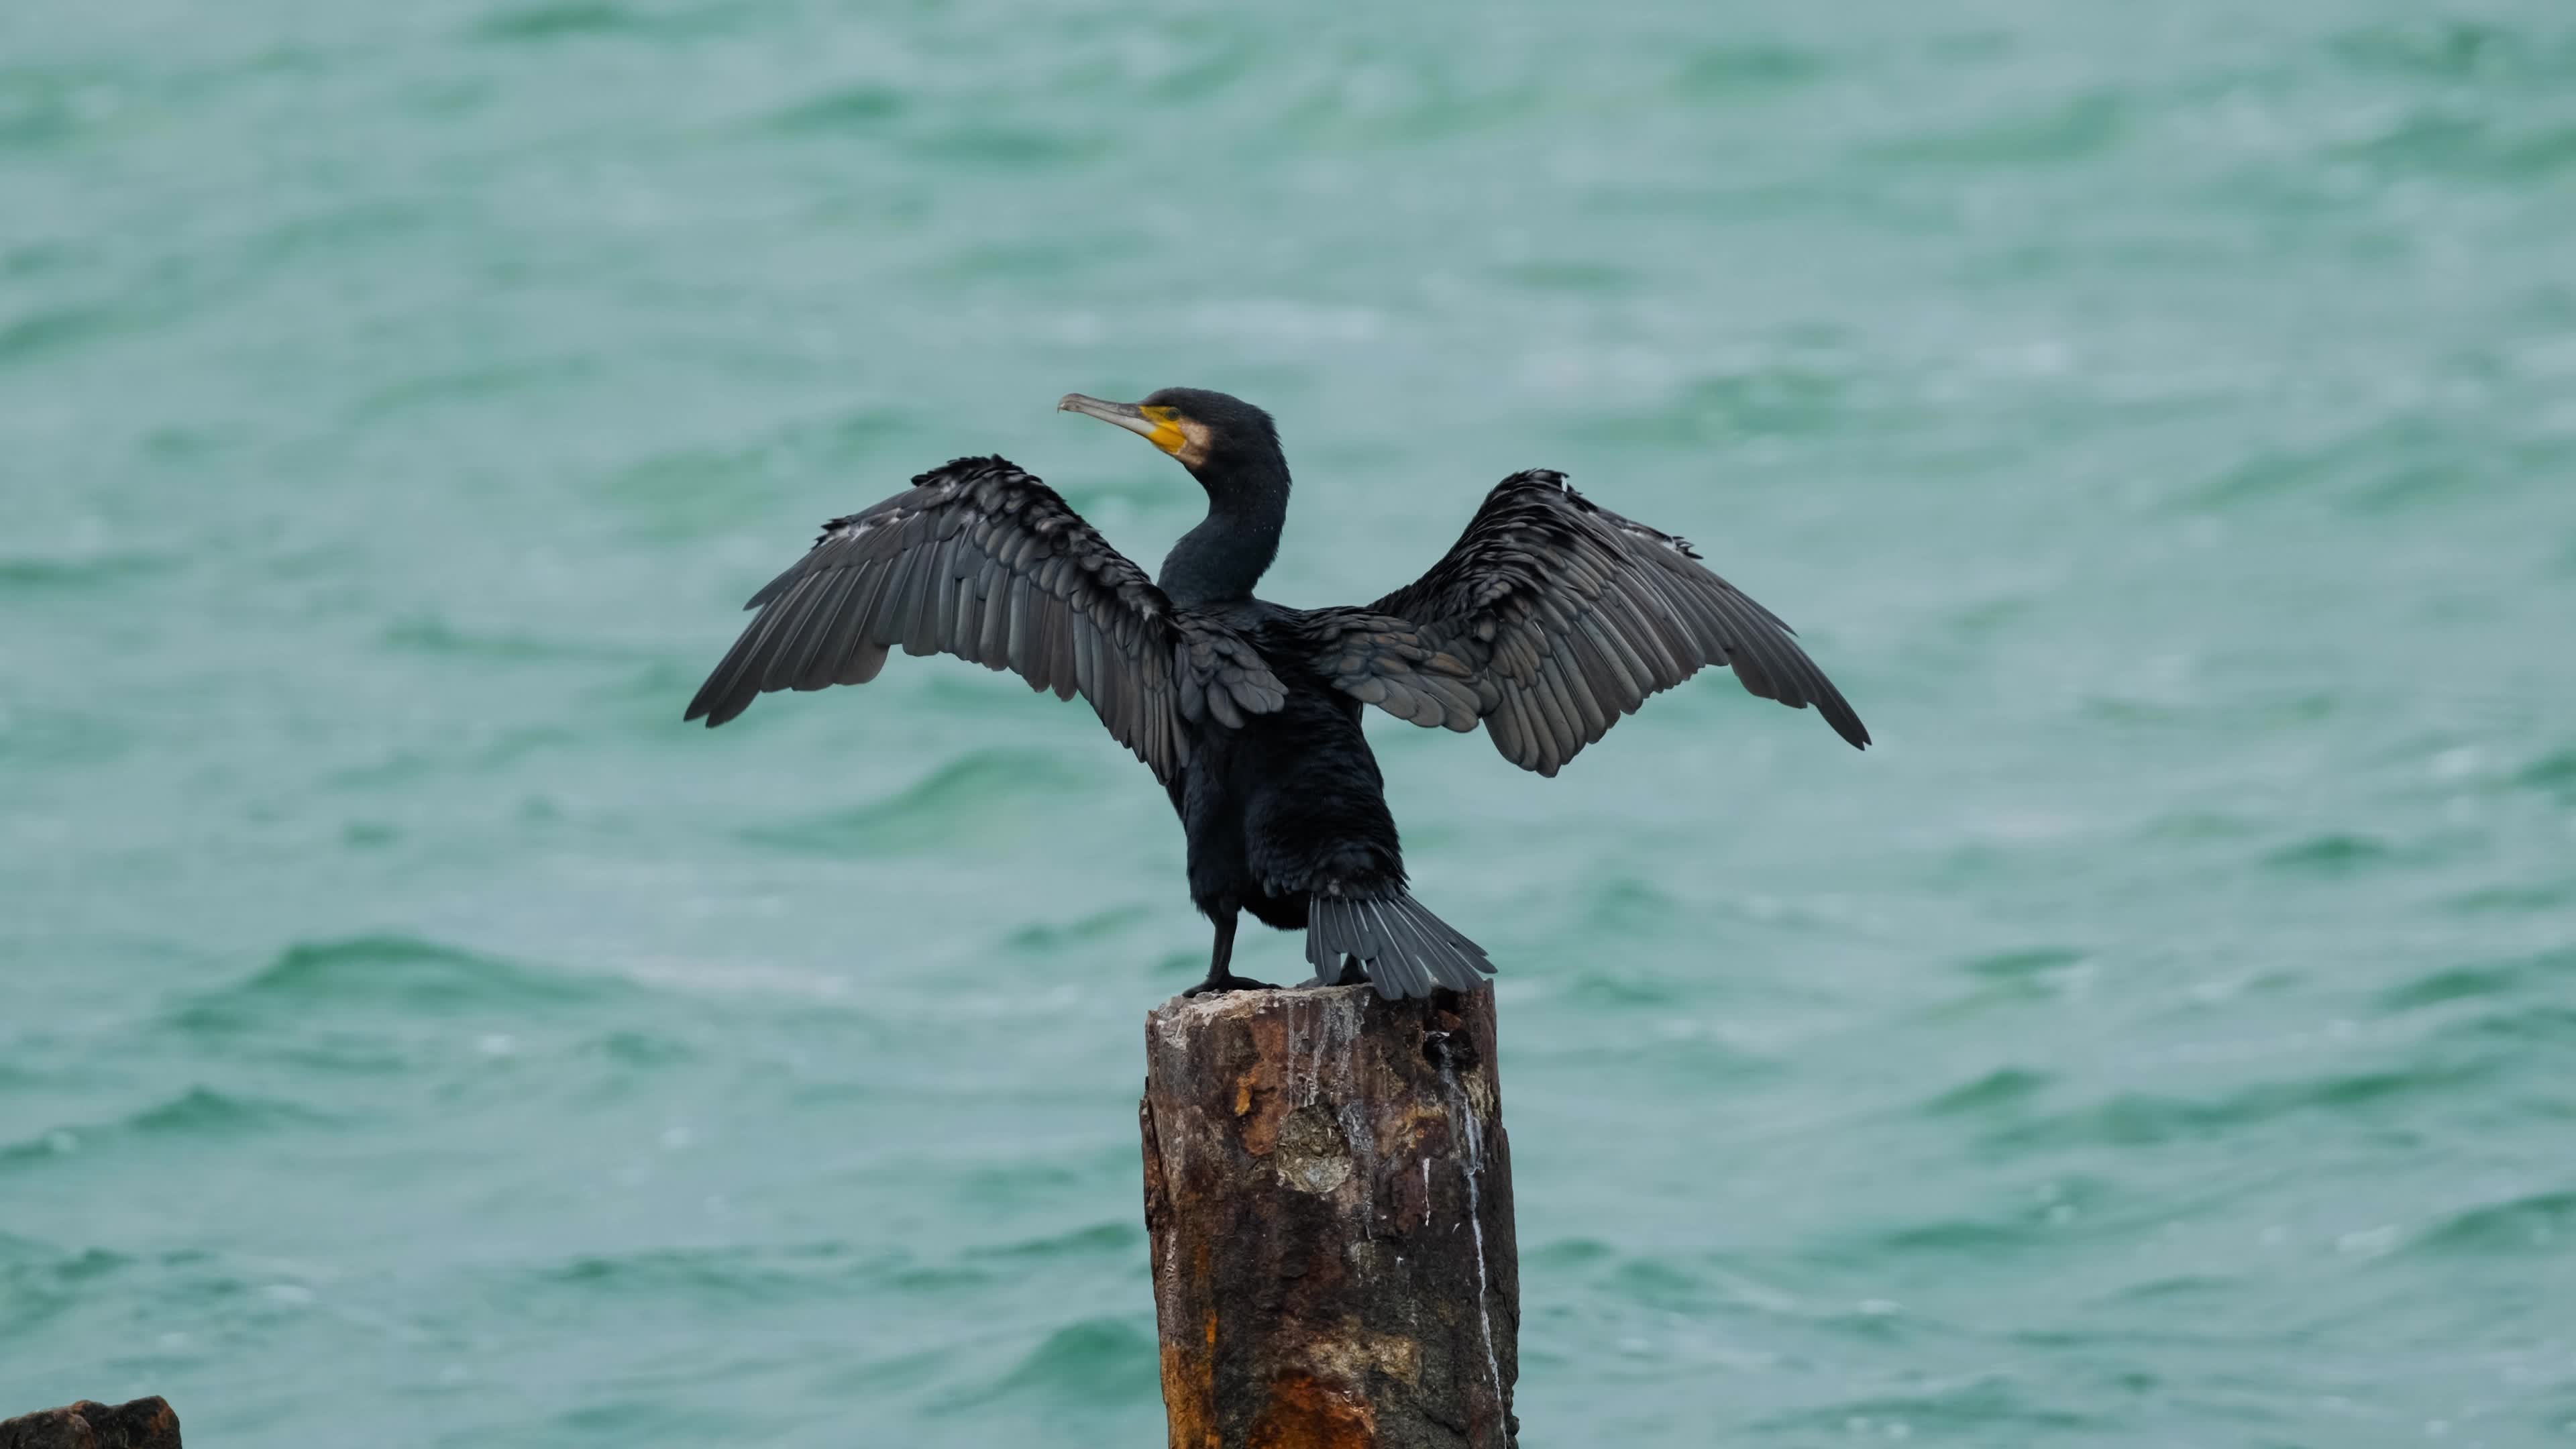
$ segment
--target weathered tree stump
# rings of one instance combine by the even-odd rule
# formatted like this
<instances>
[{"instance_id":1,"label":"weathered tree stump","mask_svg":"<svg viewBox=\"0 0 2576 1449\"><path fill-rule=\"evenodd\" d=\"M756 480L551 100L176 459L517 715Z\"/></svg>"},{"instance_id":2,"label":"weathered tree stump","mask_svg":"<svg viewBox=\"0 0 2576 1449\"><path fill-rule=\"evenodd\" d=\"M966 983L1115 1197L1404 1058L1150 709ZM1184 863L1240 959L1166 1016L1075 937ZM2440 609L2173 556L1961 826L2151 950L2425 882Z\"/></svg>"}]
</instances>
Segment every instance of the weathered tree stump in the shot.
<instances>
[{"instance_id":1,"label":"weathered tree stump","mask_svg":"<svg viewBox=\"0 0 2576 1449\"><path fill-rule=\"evenodd\" d=\"M175 1411L160 1397L149 1397L114 1406L89 1401L0 1421L0 1449L181 1449L180 1427Z\"/></svg>"},{"instance_id":2,"label":"weathered tree stump","mask_svg":"<svg viewBox=\"0 0 2576 1449\"><path fill-rule=\"evenodd\" d=\"M1237 993L1168 1003L1147 1018L1148 1076L1141 1110L1146 1198L1170 1445L1175 1449L1506 1449L1517 1441L1511 1409L1519 1312L1508 1151L1499 1113L1492 992L1389 1002L1360 986Z\"/></svg>"}]
</instances>

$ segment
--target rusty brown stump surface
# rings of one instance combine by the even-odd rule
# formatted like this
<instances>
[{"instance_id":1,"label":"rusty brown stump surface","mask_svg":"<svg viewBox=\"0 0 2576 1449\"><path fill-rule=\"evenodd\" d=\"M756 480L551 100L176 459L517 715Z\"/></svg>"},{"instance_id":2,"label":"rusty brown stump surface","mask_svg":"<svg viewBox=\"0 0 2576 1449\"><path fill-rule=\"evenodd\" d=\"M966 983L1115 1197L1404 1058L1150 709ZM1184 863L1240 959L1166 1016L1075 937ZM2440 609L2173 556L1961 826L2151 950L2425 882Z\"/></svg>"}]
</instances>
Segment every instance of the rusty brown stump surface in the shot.
<instances>
[{"instance_id":1,"label":"rusty brown stump surface","mask_svg":"<svg viewBox=\"0 0 2576 1449\"><path fill-rule=\"evenodd\" d=\"M1148 1080L1140 1112L1163 1383L1173 1449L1504 1449L1516 1443L1512 1403L1519 1307L1508 1151L1499 1111L1492 993L1389 1002L1357 987L1244 992L1168 1003L1147 1018Z\"/></svg>"},{"instance_id":2,"label":"rusty brown stump surface","mask_svg":"<svg viewBox=\"0 0 2576 1449\"><path fill-rule=\"evenodd\" d=\"M177 1417L165 1400L153 1396L115 1406L89 1401L0 1421L0 1449L182 1449Z\"/></svg>"}]
</instances>

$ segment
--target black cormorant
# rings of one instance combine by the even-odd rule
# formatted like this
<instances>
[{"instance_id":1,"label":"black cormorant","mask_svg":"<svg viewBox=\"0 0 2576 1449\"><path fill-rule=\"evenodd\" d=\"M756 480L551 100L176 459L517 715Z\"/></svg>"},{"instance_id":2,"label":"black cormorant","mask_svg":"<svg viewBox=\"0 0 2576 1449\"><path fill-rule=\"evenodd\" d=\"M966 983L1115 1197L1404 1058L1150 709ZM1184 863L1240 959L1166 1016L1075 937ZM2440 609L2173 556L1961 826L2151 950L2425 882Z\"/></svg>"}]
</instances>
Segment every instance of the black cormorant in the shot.
<instances>
[{"instance_id":1,"label":"black cormorant","mask_svg":"<svg viewBox=\"0 0 2576 1449\"><path fill-rule=\"evenodd\" d=\"M1491 490L1456 544L1422 578L1365 606L1301 610L1257 600L1252 589L1276 557L1291 481L1270 415L1225 393L1174 387L1133 405L1068 394L1058 405L1139 433L1185 466L1209 494L1208 517L1181 538L1151 579L1041 482L999 457L960 459L914 478L909 490L826 525L811 551L749 599L759 612L697 693L686 716L720 726L764 692L870 681L893 650L956 654L1071 699L1078 692L1164 785L1186 831L1190 895L1215 926L1211 964L1196 992L1262 987L1228 970L1239 911L1280 929L1304 929L1317 981L1370 981L1387 998L1480 986L1487 954L1411 898L1379 770L1360 728L1363 702L1424 726L1485 730L1507 760L1549 776L1624 715L1706 666L1732 666L1748 691L1799 709L1811 704L1855 748L1870 743L1862 721L1775 615L1702 566L1688 543L1596 506L1547 469L1517 473Z\"/></svg>"}]
</instances>

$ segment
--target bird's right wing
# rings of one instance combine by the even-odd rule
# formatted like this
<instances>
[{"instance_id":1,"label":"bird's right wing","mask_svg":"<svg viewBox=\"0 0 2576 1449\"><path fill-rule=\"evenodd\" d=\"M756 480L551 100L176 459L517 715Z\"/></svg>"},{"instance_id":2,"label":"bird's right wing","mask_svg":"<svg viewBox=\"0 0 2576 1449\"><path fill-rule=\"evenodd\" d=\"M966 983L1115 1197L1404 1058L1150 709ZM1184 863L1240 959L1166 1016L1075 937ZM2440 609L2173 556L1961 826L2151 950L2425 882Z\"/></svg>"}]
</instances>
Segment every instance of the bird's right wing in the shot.
<instances>
[{"instance_id":1,"label":"bird's right wing","mask_svg":"<svg viewBox=\"0 0 2576 1449\"><path fill-rule=\"evenodd\" d=\"M1688 543L1601 508L1567 486L1559 473L1536 469L1507 479L1491 491L1456 545L1420 579L1364 608L1306 611L1290 624L1311 667L1349 694L1422 725L1472 731L1481 720L1499 753L1522 767L1549 776L1651 695L1679 684L1705 666L1732 666L1749 692L1801 709L1812 703L1843 739L1859 748L1870 742L1860 719L1779 618L1702 565Z\"/></svg>"},{"instance_id":2,"label":"bird's right wing","mask_svg":"<svg viewBox=\"0 0 2576 1449\"><path fill-rule=\"evenodd\" d=\"M762 692L864 683L876 676L894 646L916 655L944 652L1018 674L1035 689L1085 697L1112 733L1168 784L1189 758L1188 724L1240 725L1244 715L1275 711L1285 690L1252 645L1222 624L1175 608L1142 570L1116 550L1054 491L1001 458L963 458L913 479L913 487L859 513L831 521L806 556L755 594L745 606L759 611L689 704L686 718L717 726L739 715Z\"/></svg>"}]
</instances>

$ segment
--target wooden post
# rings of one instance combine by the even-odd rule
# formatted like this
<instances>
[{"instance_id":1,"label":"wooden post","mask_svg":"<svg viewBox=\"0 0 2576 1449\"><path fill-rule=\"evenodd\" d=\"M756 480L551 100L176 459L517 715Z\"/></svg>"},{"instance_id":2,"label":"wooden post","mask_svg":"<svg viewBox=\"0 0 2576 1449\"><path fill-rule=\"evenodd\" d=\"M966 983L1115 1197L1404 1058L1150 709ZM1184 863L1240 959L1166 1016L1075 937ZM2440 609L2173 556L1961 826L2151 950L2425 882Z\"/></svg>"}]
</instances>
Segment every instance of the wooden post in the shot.
<instances>
[{"instance_id":1,"label":"wooden post","mask_svg":"<svg viewBox=\"0 0 2576 1449\"><path fill-rule=\"evenodd\" d=\"M1499 1113L1492 992L1388 1002L1360 986L1237 993L1168 1002L1147 1018L1148 1073L1141 1110L1146 1198L1170 1446L1180 1449L1512 1449L1518 1425L1511 1412L1519 1312L1508 1151Z\"/></svg>"},{"instance_id":2,"label":"wooden post","mask_svg":"<svg viewBox=\"0 0 2576 1449\"><path fill-rule=\"evenodd\" d=\"M165 1400L154 1396L114 1406L86 1400L64 1407L0 1421L0 1449L182 1449L177 1417Z\"/></svg>"}]
</instances>

